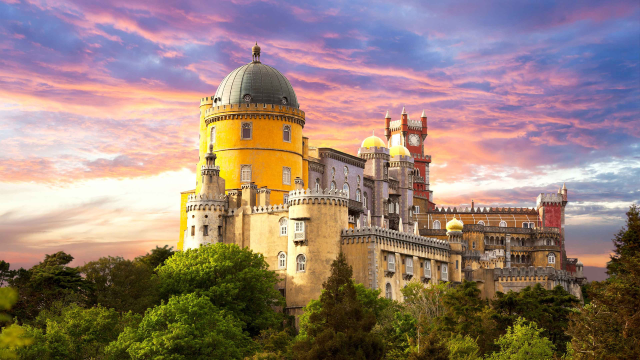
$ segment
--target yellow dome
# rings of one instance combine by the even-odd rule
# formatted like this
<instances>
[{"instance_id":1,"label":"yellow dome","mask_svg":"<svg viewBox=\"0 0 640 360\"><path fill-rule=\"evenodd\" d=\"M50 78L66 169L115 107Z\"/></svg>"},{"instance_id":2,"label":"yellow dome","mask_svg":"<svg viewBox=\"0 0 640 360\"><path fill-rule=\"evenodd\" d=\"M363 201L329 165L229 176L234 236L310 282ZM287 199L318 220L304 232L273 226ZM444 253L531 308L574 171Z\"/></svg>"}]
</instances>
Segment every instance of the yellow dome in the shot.
<instances>
[{"instance_id":1,"label":"yellow dome","mask_svg":"<svg viewBox=\"0 0 640 360\"><path fill-rule=\"evenodd\" d=\"M453 218L453 219L448 222L447 221L446 227L447 231L462 231L463 227L463 223L457 219L455 218Z\"/></svg>"},{"instance_id":2,"label":"yellow dome","mask_svg":"<svg viewBox=\"0 0 640 360\"><path fill-rule=\"evenodd\" d=\"M362 143L361 148L382 147L386 147L386 146L383 140L378 137L374 135L371 136L366 138Z\"/></svg>"},{"instance_id":3,"label":"yellow dome","mask_svg":"<svg viewBox=\"0 0 640 360\"><path fill-rule=\"evenodd\" d=\"M411 156L411 154L409 150L405 147L401 145L394 145L396 146L392 146L389 150L391 158L392 157L400 155L403 156Z\"/></svg>"}]
</instances>

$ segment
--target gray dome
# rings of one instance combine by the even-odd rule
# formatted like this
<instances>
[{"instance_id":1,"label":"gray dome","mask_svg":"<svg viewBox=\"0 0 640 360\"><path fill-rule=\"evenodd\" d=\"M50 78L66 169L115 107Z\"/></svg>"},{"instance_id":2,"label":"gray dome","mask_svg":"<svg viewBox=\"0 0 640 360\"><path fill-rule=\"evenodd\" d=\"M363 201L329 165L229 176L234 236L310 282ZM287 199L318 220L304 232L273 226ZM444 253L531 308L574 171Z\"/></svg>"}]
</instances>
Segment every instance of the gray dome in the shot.
<instances>
[{"instance_id":1,"label":"gray dome","mask_svg":"<svg viewBox=\"0 0 640 360\"><path fill-rule=\"evenodd\" d=\"M259 103L285 105L296 108L299 108L296 95L289 81L277 70L269 66L262 64L258 60L240 67L236 69L226 76L220 84L214 96L214 106L232 104Z\"/></svg>"}]
</instances>

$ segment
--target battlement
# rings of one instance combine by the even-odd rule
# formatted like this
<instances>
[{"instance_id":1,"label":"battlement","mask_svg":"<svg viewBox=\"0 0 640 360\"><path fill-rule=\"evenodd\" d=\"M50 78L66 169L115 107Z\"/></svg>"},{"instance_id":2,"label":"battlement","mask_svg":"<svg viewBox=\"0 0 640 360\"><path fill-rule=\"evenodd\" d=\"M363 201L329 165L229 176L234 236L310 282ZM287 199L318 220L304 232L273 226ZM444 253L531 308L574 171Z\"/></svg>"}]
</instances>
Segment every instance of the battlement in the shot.
<instances>
[{"instance_id":1,"label":"battlement","mask_svg":"<svg viewBox=\"0 0 640 360\"><path fill-rule=\"evenodd\" d=\"M195 194L187 196L187 202L191 201L227 201L227 195L223 194L219 194L218 196L209 198L210 197L206 194Z\"/></svg>"},{"instance_id":2,"label":"battlement","mask_svg":"<svg viewBox=\"0 0 640 360\"><path fill-rule=\"evenodd\" d=\"M538 209L542 206L556 206L563 205L563 195L559 193L541 193L537 198L536 204L536 208Z\"/></svg>"},{"instance_id":3,"label":"battlement","mask_svg":"<svg viewBox=\"0 0 640 360\"><path fill-rule=\"evenodd\" d=\"M358 148L358 156L361 158L366 160L379 158L380 159L389 160L390 156L389 155L389 149L386 147L371 147L367 148Z\"/></svg>"},{"instance_id":4,"label":"battlement","mask_svg":"<svg viewBox=\"0 0 640 360\"><path fill-rule=\"evenodd\" d=\"M450 207L445 208L443 207L440 208L436 207L428 212L430 213L486 213L517 214L538 215L538 213L535 209L531 208L510 207L506 207L474 208L476 207L470 209L466 206L464 210L460 209L459 211L455 206L452 210Z\"/></svg>"},{"instance_id":5,"label":"battlement","mask_svg":"<svg viewBox=\"0 0 640 360\"><path fill-rule=\"evenodd\" d=\"M414 161L425 162L431 163L431 155L424 155L416 153L414 154L412 154Z\"/></svg>"},{"instance_id":6,"label":"battlement","mask_svg":"<svg viewBox=\"0 0 640 360\"><path fill-rule=\"evenodd\" d=\"M300 190L293 190L289 192L288 206L307 204L328 204L344 206L349 206L349 198L347 194L341 190L333 189L318 190L314 189L302 189Z\"/></svg>"},{"instance_id":7,"label":"battlement","mask_svg":"<svg viewBox=\"0 0 640 360\"><path fill-rule=\"evenodd\" d=\"M285 116L294 117L304 123L305 116L305 112L297 108L284 105L280 105L259 103L247 103L243 104L232 104L213 106L205 111L205 121L208 123L213 121L217 121L220 116L225 117L223 120L230 119L225 116L233 117L244 113L252 118L258 117L263 118L277 119L278 116Z\"/></svg>"},{"instance_id":8,"label":"battlement","mask_svg":"<svg viewBox=\"0 0 640 360\"><path fill-rule=\"evenodd\" d=\"M213 105L213 102L214 96L210 96L212 97L205 97L200 99L200 106L207 105Z\"/></svg>"},{"instance_id":9,"label":"battlement","mask_svg":"<svg viewBox=\"0 0 640 360\"><path fill-rule=\"evenodd\" d=\"M259 206L254 206L252 209L252 214L266 213L270 213L283 212L288 211L288 204L277 204L279 205Z\"/></svg>"},{"instance_id":10,"label":"battlement","mask_svg":"<svg viewBox=\"0 0 640 360\"><path fill-rule=\"evenodd\" d=\"M494 280L499 281L520 281L533 279L536 280L576 280L569 272L562 270L557 270L552 267L535 267L531 266L529 267L499 268L494 269Z\"/></svg>"},{"instance_id":11,"label":"battlement","mask_svg":"<svg viewBox=\"0 0 640 360\"><path fill-rule=\"evenodd\" d=\"M363 228L349 229L343 229L341 235L343 241L355 237L369 237L373 240L378 239L390 240L406 242L413 244L434 247L444 250L450 250L449 244L445 241L433 238L429 238L415 235L411 233L400 232L395 230L377 227L361 227Z\"/></svg>"}]
</instances>

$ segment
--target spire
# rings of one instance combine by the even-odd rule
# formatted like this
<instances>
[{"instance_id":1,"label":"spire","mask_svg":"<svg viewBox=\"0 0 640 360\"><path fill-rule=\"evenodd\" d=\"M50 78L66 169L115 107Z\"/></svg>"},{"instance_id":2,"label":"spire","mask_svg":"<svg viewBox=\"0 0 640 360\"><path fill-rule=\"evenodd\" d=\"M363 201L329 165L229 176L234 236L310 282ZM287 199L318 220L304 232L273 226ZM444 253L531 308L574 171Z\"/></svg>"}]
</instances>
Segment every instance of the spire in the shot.
<instances>
[{"instance_id":1,"label":"spire","mask_svg":"<svg viewBox=\"0 0 640 360\"><path fill-rule=\"evenodd\" d=\"M401 114L404 115L406 115L407 114L404 106L403 105L403 109Z\"/></svg>"},{"instance_id":2,"label":"spire","mask_svg":"<svg viewBox=\"0 0 640 360\"><path fill-rule=\"evenodd\" d=\"M390 119L391 118L389 114L389 111L387 110L385 118L389 118Z\"/></svg>"},{"instance_id":3,"label":"spire","mask_svg":"<svg viewBox=\"0 0 640 360\"><path fill-rule=\"evenodd\" d=\"M424 108L421 116L421 118L426 118L427 117L425 113L425 112Z\"/></svg>"},{"instance_id":4,"label":"spire","mask_svg":"<svg viewBox=\"0 0 640 360\"><path fill-rule=\"evenodd\" d=\"M566 183L563 183L562 191L563 190L567 190L566 185Z\"/></svg>"}]
</instances>

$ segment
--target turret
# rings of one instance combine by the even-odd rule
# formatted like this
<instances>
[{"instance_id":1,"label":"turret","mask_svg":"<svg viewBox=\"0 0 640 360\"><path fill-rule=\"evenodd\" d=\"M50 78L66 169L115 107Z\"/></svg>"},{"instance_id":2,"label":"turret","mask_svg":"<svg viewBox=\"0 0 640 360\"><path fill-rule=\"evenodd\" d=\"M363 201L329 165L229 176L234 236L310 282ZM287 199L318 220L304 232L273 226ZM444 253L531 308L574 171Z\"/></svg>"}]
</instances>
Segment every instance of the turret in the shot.
<instances>
[{"instance_id":1,"label":"turret","mask_svg":"<svg viewBox=\"0 0 640 360\"><path fill-rule=\"evenodd\" d=\"M446 225L448 239L451 250L449 272L450 276L449 281L460 282L462 281L462 255L465 248L463 241L463 223L455 218L452 218Z\"/></svg>"}]
</instances>

